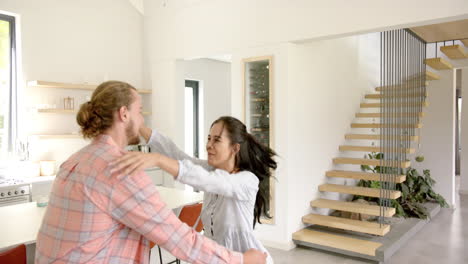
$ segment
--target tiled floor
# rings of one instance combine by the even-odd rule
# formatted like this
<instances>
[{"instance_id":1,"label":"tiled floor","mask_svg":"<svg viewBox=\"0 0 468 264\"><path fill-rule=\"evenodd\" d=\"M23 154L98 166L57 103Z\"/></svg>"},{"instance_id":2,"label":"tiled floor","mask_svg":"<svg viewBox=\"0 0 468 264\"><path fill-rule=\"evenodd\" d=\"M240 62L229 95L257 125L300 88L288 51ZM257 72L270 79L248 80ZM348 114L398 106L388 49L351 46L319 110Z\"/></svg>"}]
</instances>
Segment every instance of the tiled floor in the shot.
<instances>
[{"instance_id":1,"label":"tiled floor","mask_svg":"<svg viewBox=\"0 0 468 264\"><path fill-rule=\"evenodd\" d=\"M415 264L419 263L430 264L457 264L468 263L468 195L458 196L456 209L442 209L440 213L418 233L408 241L405 247L396 252L386 264L404 264L408 263ZM317 263L321 264L326 263L340 263L344 264L361 263L376 263L374 262L350 257L318 250L305 248L296 248L289 251L285 251L269 248L269 250L276 264L287 264L292 263L296 264ZM165 253L163 254L165 263L173 260L173 257ZM159 259L156 263L152 260L154 264L159 263Z\"/></svg>"},{"instance_id":2,"label":"tiled floor","mask_svg":"<svg viewBox=\"0 0 468 264\"><path fill-rule=\"evenodd\" d=\"M440 213L418 233L408 241L404 248L395 253L386 264L404 264L408 263L415 264L419 263L430 264L468 264L468 195L458 196L455 210L451 209L442 209ZM356 263L375 263L373 262L349 257L318 250L303 248L297 248L290 251L285 251L273 249L269 249L276 264L295 263L299 264L314 263L341 263L345 264ZM457 182L459 181L459 177L457 177Z\"/></svg>"}]
</instances>

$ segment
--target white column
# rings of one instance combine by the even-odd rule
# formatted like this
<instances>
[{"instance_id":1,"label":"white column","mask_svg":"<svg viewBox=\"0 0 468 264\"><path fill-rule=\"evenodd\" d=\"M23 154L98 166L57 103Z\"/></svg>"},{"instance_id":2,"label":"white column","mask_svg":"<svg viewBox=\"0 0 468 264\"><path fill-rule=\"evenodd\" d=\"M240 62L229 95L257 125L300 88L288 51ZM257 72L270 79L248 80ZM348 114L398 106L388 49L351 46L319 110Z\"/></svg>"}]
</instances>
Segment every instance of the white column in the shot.
<instances>
[{"instance_id":1,"label":"white column","mask_svg":"<svg viewBox=\"0 0 468 264\"><path fill-rule=\"evenodd\" d=\"M468 67L462 69L462 102L461 125L461 134L460 138L461 142L461 152L460 173L460 191L459 189L460 194L464 194L468 195Z\"/></svg>"}]
</instances>

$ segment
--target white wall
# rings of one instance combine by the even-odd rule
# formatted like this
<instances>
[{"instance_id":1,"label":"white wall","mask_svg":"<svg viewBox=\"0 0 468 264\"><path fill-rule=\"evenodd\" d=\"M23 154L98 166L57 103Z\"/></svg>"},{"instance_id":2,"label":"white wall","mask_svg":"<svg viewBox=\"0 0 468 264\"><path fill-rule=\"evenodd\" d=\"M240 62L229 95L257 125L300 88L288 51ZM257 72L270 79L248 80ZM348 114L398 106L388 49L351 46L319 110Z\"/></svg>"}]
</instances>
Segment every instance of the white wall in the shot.
<instances>
[{"instance_id":1,"label":"white wall","mask_svg":"<svg viewBox=\"0 0 468 264\"><path fill-rule=\"evenodd\" d=\"M290 59L289 55L292 44L281 44L276 45L247 49L233 53L232 57L231 74L232 83L231 96L231 114L243 121L245 120L243 113L242 83L241 60L248 57L273 55L272 66L273 71L271 85L273 89L271 95L274 107L270 111L273 123L274 135L272 139L274 142L273 149L280 155L277 157L278 167L274 175L278 179L275 183L275 225L256 225L256 232L259 238L264 240L265 244L274 247L286 249L292 248L287 233L287 229L289 210L288 206L290 201L288 185L289 179L292 175L288 174L290 146L288 144L290 130L289 119L289 103L288 96L290 96L288 91L289 87Z\"/></svg>"},{"instance_id":2,"label":"white wall","mask_svg":"<svg viewBox=\"0 0 468 264\"><path fill-rule=\"evenodd\" d=\"M462 69L462 100L461 129L461 154L460 171L461 175L460 184L460 193L464 194L468 194L468 131L468 72L468 67Z\"/></svg>"},{"instance_id":3,"label":"white wall","mask_svg":"<svg viewBox=\"0 0 468 264\"><path fill-rule=\"evenodd\" d=\"M126 0L94 0L72 1L48 0L1 0L0 10L19 15L20 39L22 45L18 47L22 55L23 81L34 80L41 80L74 83L99 83L107 79L114 79L127 81L138 88L143 88L143 16ZM76 109L91 92L47 89L34 89L21 86L21 102L24 111L21 116L20 123L22 135L37 134L69 133L79 131L74 115L37 114L30 108L41 103L55 104L60 108L63 104L63 97L68 96L74 97ZM81 140L49 140L36 143L36 148L33 152L36 159L56 159L58 164L87 142ZM144 95L144 104L150 104L150 95Z\"/></svg>"},{"instance_id":4,"label":"white wall","mask_svg":"<svg viewBox=\"0 0 468 264\"><path fill-rule=\"evenodd\" d=\"M168 72L172 70L176 72L175 76L164 74L159 75L154 79L153 83L162 89L154 93L153 102L153 108L154 128L159 130L166 135L173 139L179 148L184 149L185 144L184 139L185 128L184 125L184 94L185 80L187 79L200 81L199 93L201 97L199 102L203 116L200 140L200 150L201 158L206 158L205 142L211 123L219 117L225 115L230 115L231 109L231 67L230 63L223 62L207 59L197 59L189 61L178 60L174 63L167 61L157 64L160 69L164 72ZM175 187L180 189L184 189L185 185L175 182L172 176L165 174L164 181L165 186ZM172 85L175 89L166 89ZM169 119L173 116L177 117L174 119Z\"/></svg>"},{"instance_id":5,"label":"white wall","mask_svg":"<svg viewBox=\"0 0 468 264\"><path fill-rule=\"evenodd\" d=\"M155 126L171 133L177 142L183 138L183 126L173 120L180 120L180 106L176 94L178 67L177 59L206 57L222 54L233 54L232 73L232 116L241 117L241 90L240 58L273 54L275 69L274 91L275 99L275 149L281 156L277 174L278 182L276 186L276 224L272 226L261 225L258 230L259 237L271 240L267 244L288 249L292 232L300 228L300 217L309 210L308 204L317 194L317 184L325 178L323 174L331 165L331 160L357 108L363 91L373 85L372 81L360 78L357 54L346 54L349 61L335 56L333 52L320 42L310 44L323 49L313 51L301 46L296 46L288 43L308 40L331 39L340 36L350 36L359 32L376 32L389 29L467 18L468 2L461 0L451 0L440 10L440 2L435 0L426 1L418 0L409 2L401 0L387 1L358 0L345 2L336 0L321 2L301 0L287 1L227 1L167 1L165 8L161 1L145 0L145 47L148 52L147 64L150 75L144 77L151 82L154 93L160 96L153 106L154 112L167 114L153 117ZM341 96L334 91L349 92L350 97ZM349 87L348 82L362 83L359 87ZM330 74L338 69L332 68L337 66L342 76ZM328 79L313 71L319 68ZM372 80L376 71L368 68ZM314 64L315 59L312 54L316 55L321 64ZM332 42L338 46L353 43ZM326 137L323 141L317 141L317 135ZM318 167L305 167L305 164L312 163ZM322 51L331 56L327 60ZM301 121L306 116L311 122ZM349 67L353 62L355 67Z\"/></svg>"},{"instance_id":6,"label":"white wall","mask_svg":"<svg viewBox=\"0 0 468 264\"><path fill-rule=\"evenodd\" d=\"M232 114L242 119L242 94L241 71L241 59L256 56L273 55L273 99L274 143L273 147L278 154L278 169L275 174L277 180L275 189L276 213L275 225L259 225L256 231L258 237L267 245L286 249L291 247L291 235L303 226L301 218L311 211L310 201L320 195L317 186L326 180L325 171L331 169L331 160L338 155L338 145L344 141L344 134L349 130L349 126L359 108L359 104L364 94L379 84L379 34L369 34L324 41L318 41L308 44L285 44L253 48L234 53L232 63Z\"/></svg>"},{"instance_id":7,"label":"white wall","mask_svg":"<svg viewBox=\"0 0 468 264\"><path fill-rule=\"evenodd\" d=\"M427 100L430 106L422 108L426 115L422 119L423 128L420 130L421 142L421 146L417 151L416 155L423 155L425 158L424 162L420 163L412 161L412 166L417 169L422 173L422 169L430 169L431 175L437 182L434 187L435 191L439 193L446 199L450 206L454 206L455 202L455 105L455 70L445 70L436 72L440 76L440 80L430 81L427 90L428 95Z\"/></svg>"},{"instance_id":8,"label":"white wall","mask_svg":"<svg viewBox=\"0 0 468 264\"><path fill-rule=\"evenodd\" d=\"M231 67L230 63L212 60L210 59L195 59L197 60L186 61L183 63L185 79L200 81L199 94L204 98L200 98L204 105L200 104L200 105L203 116L202 132L200 136L200 157L206 157L205 145L206 143L206 138L209 132L212 122L221 116L230 115L231 111Z\"/></svg>"},{"instance_id":9,"label":"white wall","mask_svg":"<svg viewBox=\"0 0 468 264\"><path fill-rule=\"evenodd\" d=\"M253 2L248 0L200 1L187 0L177 1L168 1L164 8L161 0L145 0L145 14L156 14L154 19L160 22L153 29L164 31L157 34L158 52L163 57L171 56L173 49L177 58L201 57L210 55L232 53L229 51L241 48L268 45L275 43L348 35L359 32L374 32L395 27L399 28L403 25L417 25L430 21L443 21L457 16L467 18L468 4L465 0L448 0L442 9L438 0L415 0L410 2L402 0L388 1L359 0L351 1L332 0L320 2L305 0L281 1L261 0Z\"/></svg>"},{"instance_id":10,"label":"white wall","mask_svg":"<svg viewBox=\"0 0 468 264\"><path fill-rule=\"evenodd\" d=\"M333 168L332 158L339 156L349 156L349 153L338 153L338 146L344 142L344 134L350 130L350 124L354 118L355 113L359 111L359 105L366 92L372 91L379 84L379 45L380 41L378 33L369 35L349 37L332 40L314 42L309 45L297 46L291 54L291 62L289 85L290 114L289 119L290 135L289 140L290 150L288 175L294 175L289 184L289 213L288 236L303 226L301 217L312 211L309 205L310 201L321 195L318 191L318 186L326 181L325 172ZM341 184L347 184L342 178Z\"/></svg>"}]
</instances>

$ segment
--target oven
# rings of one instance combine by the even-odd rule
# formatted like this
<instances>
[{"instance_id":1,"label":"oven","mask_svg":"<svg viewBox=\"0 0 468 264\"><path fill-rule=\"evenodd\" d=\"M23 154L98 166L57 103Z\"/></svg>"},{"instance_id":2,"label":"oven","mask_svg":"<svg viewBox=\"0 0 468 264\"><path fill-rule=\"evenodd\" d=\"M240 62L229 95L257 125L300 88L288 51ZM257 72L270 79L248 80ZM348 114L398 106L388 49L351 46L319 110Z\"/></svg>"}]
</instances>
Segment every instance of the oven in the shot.
<instances>
[{"instance_id":1,"label":"oven","mask_svg":"<svg viewBox=\"0 0 468 264\"><path fill-rule=\"evenodd\" d=\"M24 203L31 202L31 191L30 184L22 183L23 184L18 184L10 185L6 184L0 185L0 207L18 204Z\"/></svg>"}]
</instances>

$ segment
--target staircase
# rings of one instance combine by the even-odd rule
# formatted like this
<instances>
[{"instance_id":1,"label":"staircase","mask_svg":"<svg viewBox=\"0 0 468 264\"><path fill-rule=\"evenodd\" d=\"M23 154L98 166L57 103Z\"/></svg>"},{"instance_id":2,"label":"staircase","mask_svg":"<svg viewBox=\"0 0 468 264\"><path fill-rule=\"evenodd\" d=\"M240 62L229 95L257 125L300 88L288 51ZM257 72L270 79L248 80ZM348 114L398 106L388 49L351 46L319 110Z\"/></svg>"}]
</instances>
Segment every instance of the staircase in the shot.
<instances>
[{"instance_id":1,"label":"staircase","mask_svg":"<svg viewBox=\"0 0 468 264\"><path fill-rule=\"evenodd\" d=\"M302 217L302 222L309 226L292 234L294 243L304 246L382 261L386 258L382 250L385 239L379 239L392 231L390 225L376 223L314 213L326 209L376 216L382 215L386 217L392 217L395 213L395 208L336 200L321 198L309 202L314 212ZM367 180L379 181L381 179L391 179L376 173L362 172L358 170L360 165L381 166L381 161L377 160L351 157L337 157L333 159L333 164L356 169L338 169L325 172L328 183L320 185L317 189L324 194L333 193L371 197L381 197L380 189L368 188L331 183L334 179ZM421 129L424 125L420 123L401 125L392 125L366 121L368 122L352 122L351 128L360 132L345 134L345 139L354 143L339 146L339 151L343 153L370 152L381 152L380 147L374 145L375 142L383 142L381 135L373 132L378 129L398 126L413 129ZM441 57L425 59L424 63L431 68L426 71L425 76L426 81L435 81L439 79L438 71L454 69L452 60L459 60L468 59L467 49L463 45L442 46L439 50L449 58L441 58ZM375 101L384 98L382 91L384 87L376 87L376 93L364 95L366 102L360 103L361 111L356 114L356 118L365 120L381 118L381 103ZM382 161L384 166L406 168L410 167L410 161ZM427 93L420 93L408 91L404 93L392 92L393 97L427 97ZM405 175L392 175L392 180L396 183L403 183L406 179ZM400 197L401 193L395 190L389 190L387 198L396 199ZM415 149L410 147L393 150L410 154L415 153ZM419 141L419 136L401 136L400 140ZM420 118L425 116L423 111L411 114ZM421 105L426 107L429 103L424 100ZM372 146L362 144L366 142L373 142ZM397 91L400 87L395 85L391 87ZM372 132L362 132L363 129L371 129ZM468 39L462 43L468 46Z\"/></svg>"}]
</instances>

